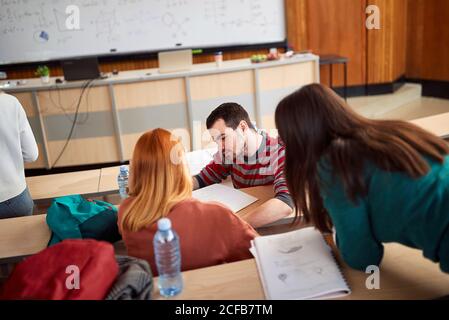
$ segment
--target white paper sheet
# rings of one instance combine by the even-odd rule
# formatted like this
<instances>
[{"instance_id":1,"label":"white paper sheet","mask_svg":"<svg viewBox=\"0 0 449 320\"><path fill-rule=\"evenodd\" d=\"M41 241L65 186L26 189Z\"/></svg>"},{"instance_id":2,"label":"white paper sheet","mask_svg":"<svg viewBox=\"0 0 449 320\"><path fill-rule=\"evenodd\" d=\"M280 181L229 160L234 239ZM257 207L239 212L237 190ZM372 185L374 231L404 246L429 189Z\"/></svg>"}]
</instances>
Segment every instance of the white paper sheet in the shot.
<instances>
[{"instance_id":1,"label":"white paper sheet","mask_svg":"<svg viewBox=\"0 0 449 320\"><path fill-rule=\"evenodd\" d=\"M203 201L215 201L220 203L230 208L234 212L236 213L246 207L258 200L258 199L243 192L228 186L221 184L214 184L207 187L193 191L192 196L197 199Z\"/></svg>"}]
</instances>

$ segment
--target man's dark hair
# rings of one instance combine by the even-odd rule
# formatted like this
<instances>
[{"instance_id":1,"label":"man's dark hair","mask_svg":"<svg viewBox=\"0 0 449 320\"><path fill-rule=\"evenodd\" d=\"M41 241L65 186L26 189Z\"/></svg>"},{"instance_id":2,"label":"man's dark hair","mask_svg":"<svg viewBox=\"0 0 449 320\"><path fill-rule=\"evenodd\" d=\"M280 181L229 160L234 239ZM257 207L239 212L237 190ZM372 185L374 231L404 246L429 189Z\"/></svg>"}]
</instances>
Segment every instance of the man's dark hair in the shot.
<instances>
[{"instance_id":1,"label":"man's dark hair","mask_svg":"<svg viewBox=\"0 0 449 320\"><path fill-rule=\"evenodd\" d=\"M249 128L255 130L255 128L251 121L247 112L242 106L236 103L224 103L219 106L214 110L212 112L208 117L206 121L206 126L209 130L218 119L223 119L227 127L230 127L235 130L238 126L241 121L243 120L247 122Z\"/></svg>"}]
</instances>

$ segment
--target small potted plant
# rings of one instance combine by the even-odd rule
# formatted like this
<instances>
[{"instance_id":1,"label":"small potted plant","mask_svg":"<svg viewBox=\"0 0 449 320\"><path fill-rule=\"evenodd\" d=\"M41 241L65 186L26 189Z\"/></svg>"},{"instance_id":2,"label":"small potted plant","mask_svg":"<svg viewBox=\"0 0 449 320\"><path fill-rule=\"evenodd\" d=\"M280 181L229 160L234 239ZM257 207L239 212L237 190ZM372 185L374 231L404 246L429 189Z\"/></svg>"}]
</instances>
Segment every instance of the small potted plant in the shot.
<instances>
[{"instance_id":1,"label":"small potted plant","mask_svg":"<svg viewBox=\"0 0 449 320\"><path fill-rule=\"evenodd\" d=\"M48 67L49 66L43 65L39 65L37 69L35 74L38 76L40 76L42 83L49 83L50 71Z\"/></svg>"}]
</instances>

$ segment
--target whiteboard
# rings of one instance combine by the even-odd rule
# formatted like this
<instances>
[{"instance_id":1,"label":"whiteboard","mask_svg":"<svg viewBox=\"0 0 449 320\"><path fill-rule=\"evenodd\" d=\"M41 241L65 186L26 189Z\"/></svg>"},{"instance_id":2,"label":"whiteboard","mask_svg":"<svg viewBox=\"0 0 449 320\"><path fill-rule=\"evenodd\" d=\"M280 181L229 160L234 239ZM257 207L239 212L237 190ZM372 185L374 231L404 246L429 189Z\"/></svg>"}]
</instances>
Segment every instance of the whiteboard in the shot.
<instances>
[{"instance_id":1,"label":"whiteboard","mask_svg":"<svg viewBox=\"0 0 449 320\"><path fill-rule=\"evenodd\" d=\"M220 47L280 42L285 41L286 37L284 0L0 0L0 64L44 61L83 56L146 52L166 50L176 48L201 48ZM68 5L76 5L79 10L79 30L68 30L66 22L70 18L73 11L65 12Z\"/></svg>"}]
</instances>

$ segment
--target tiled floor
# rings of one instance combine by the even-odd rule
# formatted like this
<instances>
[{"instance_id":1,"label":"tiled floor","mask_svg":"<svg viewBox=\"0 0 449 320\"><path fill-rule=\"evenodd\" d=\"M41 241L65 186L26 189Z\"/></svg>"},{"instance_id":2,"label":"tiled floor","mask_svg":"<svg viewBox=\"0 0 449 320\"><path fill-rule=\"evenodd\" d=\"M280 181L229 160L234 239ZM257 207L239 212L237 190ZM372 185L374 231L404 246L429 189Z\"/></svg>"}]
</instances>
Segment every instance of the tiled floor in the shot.
<instances>
[{"instance_id":1,"label":"tiled floor","mask_svg":"<svg viewBox=\"0 0 449 320\"><path fill-rule=\"evenodd\" d=\"M393 94L372 96L358 97L348 99L348 103L359 113L367 117L377 119L391 119L412 120L437 114L449 112L449 100L425 97L421 97L421 86L417 84L406 84Z\"/></svg>"},{"instance_id":2,"label":"tiled floor","mask_svg":"<svg viewBox=\"0 0 449 320\"><path fill-rule=\"evenodd\" d=\"M385 113L382 117L389 119L393 119L412 120L416 119L449 112L449 100L442 99L423 97L418 100L404 105L391 112Z\"/></svg>"}]
</instances>

